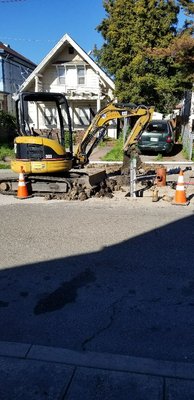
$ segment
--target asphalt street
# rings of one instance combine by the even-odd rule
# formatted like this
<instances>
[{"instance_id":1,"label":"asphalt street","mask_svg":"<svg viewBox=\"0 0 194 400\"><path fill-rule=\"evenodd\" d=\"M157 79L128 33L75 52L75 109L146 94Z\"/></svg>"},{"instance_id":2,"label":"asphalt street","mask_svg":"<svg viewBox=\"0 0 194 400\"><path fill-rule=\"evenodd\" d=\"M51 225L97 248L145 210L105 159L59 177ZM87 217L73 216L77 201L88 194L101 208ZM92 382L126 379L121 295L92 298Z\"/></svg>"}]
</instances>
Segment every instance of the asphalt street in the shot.
<instances>
[{"instance_id":1,"label":"asphalt street","mask_svg":"<svg viewBox=\"0 0 194 400\"><path fill-rule=\"evenodd\" d=\"M174 206L163 202L153 203L149 200L124 198L120 200L114 199L91 199L85 202L46 201L42 199L34 198L23 201L10 197L0 196L0 219L1 223L0 240L0 341L27 343L64 348L71 350L107 353L164 360L187 362L194 362L194 296L193 247L194 239L193 202L188 207Z\"/></svg>"}]
</instances>

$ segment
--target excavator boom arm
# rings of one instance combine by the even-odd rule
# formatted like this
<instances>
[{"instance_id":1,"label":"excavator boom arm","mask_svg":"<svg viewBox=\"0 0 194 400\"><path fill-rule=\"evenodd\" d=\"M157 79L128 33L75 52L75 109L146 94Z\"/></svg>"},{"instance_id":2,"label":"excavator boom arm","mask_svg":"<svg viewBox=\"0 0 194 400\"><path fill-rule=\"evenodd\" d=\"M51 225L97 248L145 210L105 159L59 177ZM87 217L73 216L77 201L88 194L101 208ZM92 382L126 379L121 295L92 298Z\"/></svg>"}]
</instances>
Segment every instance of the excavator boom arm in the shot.
<instances>
[{"instance_id":1,"label":"excavator boom arm","mask_svg":"<svg viewBox=\"0 0 194 400\"><path fill-rule=\"evenodd\" d=\"M127 118L134 119L135 123L124 145L124 150L125 152L129 149L130 145L135 144L141 132L145 127L150 120L154 111L153 107L138 106L131 104L118 104L110 103L98 112L94 118L92 122L86 131L75 153L75 159L77 164L83 165L87 163L90 155L94 149L103 138L105 135L110 121L115 120ZM90 146L88 150L89 144Z\"/></svg>"},{"instance_id":2,"label":"excavator boom arm","mask_svg":"<svg viewBox=\"0 0 194 400\"><path fill-rule=\"evenodd\" d=\"M153 107L145 108L145 109L140 106L136 111L136 116L139 116L128 137L124 145L124 149L123 147L124 152L128 152L127 151L131 145L135 144L138 140L141 133L145 128L146 125L148 124L152 117L154 110L154 108ZM145 112L142 111L144 110Z\"/></svg>"}]
</instances>

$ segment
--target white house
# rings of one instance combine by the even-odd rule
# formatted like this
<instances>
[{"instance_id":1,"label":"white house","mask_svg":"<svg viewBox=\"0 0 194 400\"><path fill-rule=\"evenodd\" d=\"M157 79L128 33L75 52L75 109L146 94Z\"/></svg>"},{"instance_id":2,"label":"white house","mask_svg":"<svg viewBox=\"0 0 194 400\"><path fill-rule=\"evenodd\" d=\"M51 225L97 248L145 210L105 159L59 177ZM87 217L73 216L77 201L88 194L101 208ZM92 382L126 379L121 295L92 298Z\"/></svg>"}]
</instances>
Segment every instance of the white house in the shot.
<instances>
[{"instance_id":1,"label":"white house","mask_svg":"<svg viewBox=\"0 0 194 400\"><path fill-rule=\"evenodd\" d=\"M67 33L61 39L24 82L19 91L46 92L57 92L64 93L67 98L70 110L72 121L72 126L73 130L81 130L88 126L97 111L110 100L113 99L115 86L113 81L107 75L93 60ZM48 105L44 112L45 117L44 124L41 128L56 127L56 118L52 105ZM34 119L36 111L34 107Z\"/></svg>"}]
</instances>

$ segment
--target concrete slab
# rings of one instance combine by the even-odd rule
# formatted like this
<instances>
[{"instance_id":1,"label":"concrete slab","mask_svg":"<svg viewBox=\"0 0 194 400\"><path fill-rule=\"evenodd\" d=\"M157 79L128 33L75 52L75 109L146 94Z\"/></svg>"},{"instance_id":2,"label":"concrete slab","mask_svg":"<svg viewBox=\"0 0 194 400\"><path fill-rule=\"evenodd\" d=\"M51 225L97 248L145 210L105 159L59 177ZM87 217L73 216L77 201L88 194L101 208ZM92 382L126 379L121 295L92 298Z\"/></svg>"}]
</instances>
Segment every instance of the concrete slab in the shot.
<instances>
[{"instance_id":1,"label":"concrete slab","mask_svg":"<svg viewBox=\"0 0 194 400\"><path fill-rule=\"evenodd\" d=\"M73 367L69 367L58 364L40 362L36 361L20 360L12 358L6 358L0 357L0 399L5 400L11 400L15 399L20 400L53 400L60 399L64 394L71 379L74 370Z\"/></svg>"},{"instance_id":2,"label":"concrete slab","mask_svg":"<svg viewBox=\"0 0 194 400\"><path fill-rule=\"evenodd\" d=\"M121 372L111 372L102 370L82 368L78 368L75 373L74 378L66 395L63 400L119 400L163 400L163 379L152 377L147 377L143 375L130 374Z\"/></svg>"},{"instance_id":3,"label":"concrete slab","mask_svg":"<svg viewBox=\"0 0 194 400\"><path fill-rule=\"evenodd\" d=\"M13 342L0 342L0 356L7 356L14 357L25 358L27 354L30 349L31 345L29 344L25 344Z\"/></svg>"},{"instance_id":4,"label":"concrete slab","mask_svg":"<svg viewBox=\"0 0 194 400\"><path fill-rule=\"evenodd\" d=\"M194 363L189 363L177 362L138 357L127 356L123 355L84 351L80 352L67 349L47 346L33 345L28 353L27 358L30 359L63 363L69 365L74 365L80 367L87 367L99 369L137 373L145 375L162 376L166 376L170 378L193 379L194 377Z\"/></svg>"},{"instance_id":5,"label":"concrete slab","mask_svg":"<svg viewBox=\"0 0 194 400\"><path fill-rule=\"evenodd\" d=\"M166 381L165 400L193 400L194 398L194 381L179 380L175 379L167 379Z\"/></svg>"}]
</instances>

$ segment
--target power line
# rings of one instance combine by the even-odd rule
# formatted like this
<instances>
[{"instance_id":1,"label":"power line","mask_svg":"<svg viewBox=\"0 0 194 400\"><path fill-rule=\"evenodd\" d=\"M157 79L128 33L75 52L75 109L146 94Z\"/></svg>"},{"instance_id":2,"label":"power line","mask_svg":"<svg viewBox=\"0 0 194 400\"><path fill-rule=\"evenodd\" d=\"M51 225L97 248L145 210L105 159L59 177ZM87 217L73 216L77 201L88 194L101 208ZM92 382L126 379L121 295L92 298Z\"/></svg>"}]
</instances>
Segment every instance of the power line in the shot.
<instances>
[{"instance_id":1,"label":"power line","mask_svg":"<svg viewBox=\"0 0 194 400\"><path fill-rule=\"evenodd\" d=\"M25 0L0 0L0 3L12 3L10 2L14 3L12 2L18 2L27 1Z\"/></svg>"},{"instance_id":2,"label":"power line","mask_svg":"<svg viewBox=\"0 0 194 400\"><path fill-rule=\"evenodd\" d=\"M24 38L8 37L2 36L4 37L0 36L0 39L7 40L21 41L28 42L53 42L51 43L56 42L56 40L48 39L40 39Z\"/></svg>"}]
</instances>

